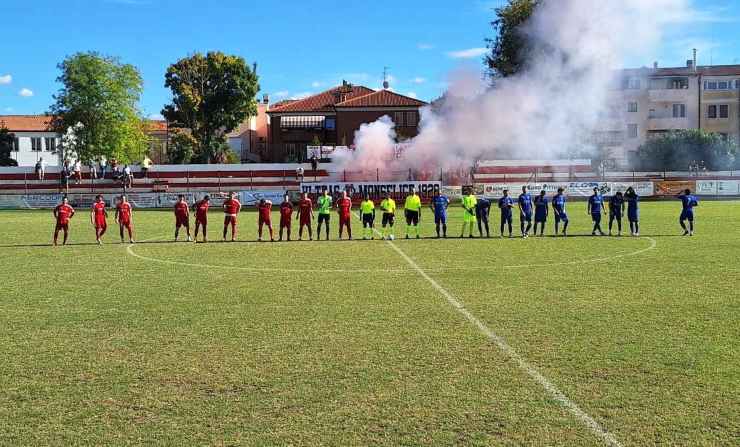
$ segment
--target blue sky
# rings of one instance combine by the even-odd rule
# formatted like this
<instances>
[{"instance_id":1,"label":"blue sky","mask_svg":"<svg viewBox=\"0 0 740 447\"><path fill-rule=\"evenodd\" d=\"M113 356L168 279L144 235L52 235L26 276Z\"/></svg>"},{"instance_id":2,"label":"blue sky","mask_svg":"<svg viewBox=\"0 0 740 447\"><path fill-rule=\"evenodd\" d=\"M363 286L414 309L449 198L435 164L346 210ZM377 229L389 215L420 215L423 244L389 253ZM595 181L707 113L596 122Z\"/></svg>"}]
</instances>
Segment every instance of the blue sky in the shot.
<instances>
[{"instance_id":1,"label":"blue sky","mask_svg":"<svg viewBox=\"0 0 740 447\"><path fill-rule=\"evenodd\" d=\"M243 56L249 63L258 62L262 93L269 93L273 101L318 92L345 79L374 88L381 87L383 66L389 66L392 89L430 101L441 94L450 71L461 65L479 66L485 37L490 35L491 9L504 1L448 0L312 0L255 1L248 0L2 0L3 44L0 48L0 114L30 114L46 112L58 87L56 64L67 55L80 51L93 50L116 56L140 69L145 82L141 108L145 115L157 115L170 96L163 86L164 71L169 64L195 51L219 50ZM663 66L684 64L694 46L700 50L699 64L723 64L740 63L740 2L733 0L692 0L697 16L696 24L673 30L652 59L628 61L632 65L649 65L656 59Z\"/></svg>"}]
</instances>

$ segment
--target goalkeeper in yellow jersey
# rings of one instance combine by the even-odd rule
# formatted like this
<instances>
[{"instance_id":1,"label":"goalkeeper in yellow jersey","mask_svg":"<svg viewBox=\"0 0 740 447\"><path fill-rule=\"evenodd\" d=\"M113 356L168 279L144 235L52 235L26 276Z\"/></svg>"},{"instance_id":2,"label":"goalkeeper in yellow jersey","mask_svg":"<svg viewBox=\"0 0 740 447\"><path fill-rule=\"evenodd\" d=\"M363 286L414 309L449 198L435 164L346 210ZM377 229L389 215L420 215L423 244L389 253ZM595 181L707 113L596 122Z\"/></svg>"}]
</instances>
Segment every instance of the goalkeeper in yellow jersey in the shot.
<instances>
[{"instance_id":1,"label":"goalkeeper in yellow jersey","mask_svg":"<svg viewBox=\"0 0 740 447\"><path fill-rule=\"evenodd\" d=\"M463 224L461 236L462 239L465 235L466 227L469 227L469 238L473 238L473 232L477 222L476 212L477 198L473 193L473 189L470 188L467 195L464 195L462 199L463 211Z\"/></svg>"}]
</instances>

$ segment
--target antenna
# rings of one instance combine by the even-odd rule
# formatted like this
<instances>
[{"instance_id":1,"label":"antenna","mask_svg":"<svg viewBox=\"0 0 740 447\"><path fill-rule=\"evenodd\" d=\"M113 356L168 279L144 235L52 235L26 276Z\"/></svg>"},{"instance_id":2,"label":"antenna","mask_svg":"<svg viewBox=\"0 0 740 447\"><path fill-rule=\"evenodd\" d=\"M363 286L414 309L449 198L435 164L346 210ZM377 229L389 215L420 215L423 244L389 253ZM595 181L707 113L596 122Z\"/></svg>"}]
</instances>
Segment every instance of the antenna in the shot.
<instances>
[{"instance_id":1,"label":"antenna","mask_svg":"<svg viewBox=\"0 0 740 447\"><path fill-rule=\"evenodd\" d=\"M384 65L383 72L383 89L387 89L389 88L388 75L388 71L389 67L385 66Z\"/></svg>"}]
</instances>

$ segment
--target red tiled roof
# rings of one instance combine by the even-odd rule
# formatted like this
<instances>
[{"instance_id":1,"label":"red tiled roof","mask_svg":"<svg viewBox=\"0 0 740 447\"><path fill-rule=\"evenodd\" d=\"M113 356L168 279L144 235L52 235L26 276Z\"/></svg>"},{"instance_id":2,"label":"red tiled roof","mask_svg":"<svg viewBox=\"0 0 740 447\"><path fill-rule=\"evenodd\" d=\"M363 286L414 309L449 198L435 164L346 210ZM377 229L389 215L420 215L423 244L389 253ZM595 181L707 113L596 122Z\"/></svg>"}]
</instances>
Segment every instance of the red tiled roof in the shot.
<instances>
[{"instance_id":1,"label":"red tiled roof","mask_svg":"<svg viewBox=\"0 0 740 447\"><path fill-rule=\"evenodd\" d=\"M336 107L417 107L421 107L427 104L423 101L406 96L387 90L380 90L369 94L353 98L337 104Z\"/></svg>"},{"instance_id":2,"label":"red tiled roof","mask_svg":"<svg viewBox=\"0 0 740 447\"><path fill-rule=\"evenodd\" d=\"M53 117L46 115L0 115L0 128L6 128L12 132L46 132L50 130L49 127Z\"/></svg>"},{"instance_id":3,"label":"red tiled roof","mask_svg":"<svg viewBox=\"0 0 740 447\"><path fill-rule=\"evenodd\" d=\"M375 91L363 86L339 86L315 95L283 105L277 106L273 106L267 113L302 112L328 112L333 111L333 107L343 99L347 100L373 93ZM347 93L341 93L343 89L347 89Z\"/></svg>"},{"instance_id":4,"label":"red tiled roof","mask_svg":"<svg viewBox=\"0 0 740 447\"><path fill-rule=\"evenodd\" d=\"M147 132L166 132L168 128L167 122L163 120L145 120L145 126Z\"/></svg>"}]
</instances>

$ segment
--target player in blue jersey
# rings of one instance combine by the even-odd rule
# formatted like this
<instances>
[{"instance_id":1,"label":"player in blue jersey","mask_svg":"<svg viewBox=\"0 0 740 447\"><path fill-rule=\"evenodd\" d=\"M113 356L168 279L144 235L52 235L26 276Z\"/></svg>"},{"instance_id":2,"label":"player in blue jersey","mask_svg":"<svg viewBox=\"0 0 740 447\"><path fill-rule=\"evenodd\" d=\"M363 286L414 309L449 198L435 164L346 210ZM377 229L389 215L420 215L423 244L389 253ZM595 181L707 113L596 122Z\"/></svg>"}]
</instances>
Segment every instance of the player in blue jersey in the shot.
<instances>
[{"instance_id":1,"label":"player in blue jersey","mask_svg":"<svg viewBox=\"0 0 740 447\"><path fill-rule=\"evenodd\" d=\"M489 221L490 212L491 204L490 200L483 197L477 200L475 209L479 232L480 237L483 237L483 229L485 228L487 238L490 238Z\"/></svg>"},{"instance_id":2,"label":"player in blue jersey","mask_svg":"<svg viewBox=\"0 0 740 447\"><path fill-rule=\"evenodd\" d=\"M592 232L592 236L596 236L597 230L601 236L605 235L601 228L601 223L602 213L606 212L605 209L603 196L599 192L598 187L593 188L594 194L589 197L587 204L587 213L591 215L594 226Z\"/></svg>"},{"instance_id":3,"label":"player in blue jersey","mask_svg":"<svg viewBox=\"0 0 740 447\"><path fill-rule=\"evenodd\" d=\"M518 205L520 212L520 226L522 237L527 239L532 226L532 221L533 203L531 194L529 194L527 186L522 186L522 193L518 198Z\"/></svg>"},{"instance_id":4,"label":"player in blue jersey","mask_svg":"<svg viewBox=\"0 0 740 447\"><path fill-rule=\"evenodd\" d=\"M698 200L693 194L692 196L690 189L686 189L678 198L682 201L682 210L679 221L684 231L684 236L693 236L694 232L694 212L693 208L699 205ZM686 221L689 221L689 227L686 226Z\"/></svg>"},{"instance_id":5,"label":"player in blue jersey","mask_svg":"<svg viewBox=\"0 0 740 447\"><path fill-rule=\"evenodd\" d=\"M431 202L430 207L434 213L434 218L436 229L437 238L440 238L440 228L442 231L442 237L447 238L447 210L449 206L449 198L437 191L434 195Z\"/></svg>"},{"instance_id":6,"label":"player in blue jersey","mask_svg":"<svg viewBox=\"0 0 740 447\"><path fill-rule=\"evenodd\" d=\"M548 216L549 215L548 200L546 196L546 191L542 190L539 195L534 198L534 207L535 211L534 220L534 233L537 237L537 229L539 223L541 226L540 236L544 236L545 228Z\"/></svg>"},{"instance_id":7,"label":"player in blue jersey","mask_svg":"<svg viewBox=\"0 0 740 447\"><path fill-rule=\"evenodd\" d=\"M557 194L553 197L552 202L552 207L555 218L555 235L557 236L559 233L559 225L562 221L563 225L563 230L562 234L564 237L567 236L567 229L569 221L566 210L566 206L567 200L563 188L558 188Z\"/></svg>"},{"instance_id":8,"label":"player in blue jersey","mask_svg":"<svg viewBox=\"0 0 740 447\"><path fill-rule=\"evenodd\" d=\"M630 232L631 236L639 236L639 197L631 186L625 191L625 200L627 203L627 215L630 226Z\"/></svg>"},{"instance_id":9,"label":"player in blue jersey","mask_svg":"<svg viewBox=\"0 0 740 447\"><path fill-rule=\"evenodd\" d=\"M513 237L513 214L512 210L514 203L513 199L509 196L509 192L505 189L503 192L503 196L498 202L498 206L501 212L500 235L502 237L504 236L504 232L505 226L509 226L508 227L509 238Z\"/></svg>"},{"instance_id":10,"label":"player in blue jersey","mask_svg":"<svg viewBox=\"0 0 740 447\"><path fill-rule=\"evenodd\" d=\"M621 236L622 230L622 218L624 214L625 206L625 201L622 192L618 192L610 198L609 203L609 235L612 236L612 230L614 221L616 220L618 229L618 236Z\"/></svg>"}]
</instances>

